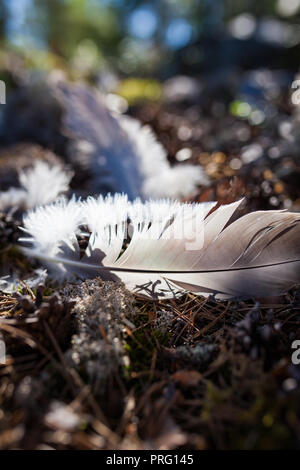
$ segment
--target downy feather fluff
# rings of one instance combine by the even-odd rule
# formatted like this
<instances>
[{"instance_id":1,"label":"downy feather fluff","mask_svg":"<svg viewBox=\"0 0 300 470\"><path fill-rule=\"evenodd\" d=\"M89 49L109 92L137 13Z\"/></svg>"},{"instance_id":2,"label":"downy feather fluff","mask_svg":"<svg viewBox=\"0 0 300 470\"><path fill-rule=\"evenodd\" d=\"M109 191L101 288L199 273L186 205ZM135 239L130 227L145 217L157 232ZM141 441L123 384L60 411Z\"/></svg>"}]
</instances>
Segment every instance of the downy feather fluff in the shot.
<instances>
[{"instance_id":1,"label":"downy feather fluff","mask_svg":"<svg viewBox=\"0 0 300 470\"><path fill-rule=\"evenodd\" d=\"M121 127L126 133L135 151L138 156L140 169L143 178L142 189L142 196L145 198L171 198L178 199L190 196L194 192L197 185L201 186L205 186L209 183L209 179L205 174L201 166L197 166L188 164L171 167L167 159L167 153L163 146L158 142L151 128L148 125L142 126L139 121L128 116L115 114Z\"/></svg>"},{"instance_id":2,"label":"downy feather fluff","mask_svg":"<svg viewBox=\"0 0 300 470\"><path fill-rule=\"evenodd\" d=\"M16 209L27 210L31 209L37 206L51 203L60 195L68 190L70 181L73 176L71 172L64 169L58 165L51 166L47 163L42 161L37 161L33 167L20 172L19 177L20 188L10 188L8 191L0 192L0 210Z\"/></svg>"},{"instance_id":3,"label":"downy feather fluff","mask_svg":"<svg viewBox=\"0 0 300 470\"><path fill-rule=\"evenodd\" d=\"M27 255L40 258L53 277L58 280L99 276L104 279L122 280L130 291L153 299L176 297L187 291L206 296L212 295L219 299L227 298L278 295L300 281L300 250L299 246L300 214L281 211L266 211L254 212L232 221L242 201L218 207L215 202L196 204L183 204L166 200L142 202L138 200L132 203L123 195L105 197L91 198L84 202L72 199L68 202L61 200L49 206L36 208L25 216L23 229L27 236L21 240L28 247L23 249ZM86 237L87 246L83 254L77 239L80 235Z\"/></svg>"},{"instance_id":4,"label":"downy feather fluff","mask_svg":"<svg viewBox=\"0 0 300 470\"><path fill-rule=\"evenodd\" d=\"M98 193L124 193L128 195L129 200L166 197L177 198L187 197L193 193L198 185L208 185L208 179L201 167L192 165L180 165L174 168L170 166L165 150L148 126L142 126L140 122L134 119L109 110L106 105L104 98L98 91L83 84L71 84L61 81L53 85L55 93L62 105L64 118L64 130L71 139L72 145L70 154L73 158L84 166L88 166L93 174L93 182L92 191Z\"/></svg>"}]
</instances>

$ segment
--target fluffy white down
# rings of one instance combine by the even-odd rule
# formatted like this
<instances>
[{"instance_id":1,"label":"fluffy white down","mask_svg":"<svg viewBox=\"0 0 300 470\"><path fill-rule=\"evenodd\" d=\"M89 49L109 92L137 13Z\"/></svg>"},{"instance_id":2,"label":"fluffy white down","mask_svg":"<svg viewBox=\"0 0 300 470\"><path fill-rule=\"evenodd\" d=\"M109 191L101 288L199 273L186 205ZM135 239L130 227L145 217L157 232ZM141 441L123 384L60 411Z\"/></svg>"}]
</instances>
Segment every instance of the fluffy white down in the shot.
<instances>
[{"instance_id":1,"label":"fluffy white down","mask_svg":"<svg viewBox=\"0 0 300 470\"><path fill-rule=\"evenodd\" d=\"M47 204L53 201L61 194L69 189L69 184L73 174L59 166L51 166L44 162L38 161L33 168L34 169L21 172L19 177L22 187L27 191L27 207L32 208L38 205L42 205Z\"/></svg>"},{"instance_id":2,"label":"fluffy white down","mask_svg":"<svg viewBox=\"0 0 300 470\"><path fill-rule=\"evenodd\" d=\"M203 170L200 166L188 165L179 165L172 168L168 161L166 151L162 145L157 140L153 132L149 126L142 126L140 122L127 116L117 115L117 119L133 144L138 155L140 164L140 170L144 179L142 187L143 198L162 198L166 197L173 198L179 198L186 197L192 194L198 185L202 186L207 185L209 181Z\"/></svg>"},{"instance_id":3,"label":"fluffy white down","mask_svg":"<svg viewBox=\"0 0 300 470\"><path fill-rule=\"evenodd\" d=\"M10 189L4 192L0 192L0 210L4 211L9 209L12 208L25 208L26 206L27 193L25 190L17 188L10 188Z\"/></svg>"},{"instance_id":4,"label":"fluffy white down","mask_svg":"<svg viewBox=\"0 0 300 470\"><path fill-rule=\"evenodd\" d=\"M75 235L79 232L79 227L83 221L83 212L81 203L73 198L69 202L64 199L61 199L47 206L40 206L35 209L30 211L24 218L24 228L21 229L30 237L21 240L27 241L29 240L33 242L34 248L50 256L55 256L59 252L60 246L64 243L71 246Z\"/></svg>"},{"instance_id":5,"label":"fluffy white down","mask_svg":"<svg viewBox=\"0 0 300 470\"><path fill-rule=\"evenodd\" d=\"M94 198L90 197L85 201L77 200L73 197L70 201L61 199L47 206L40 206L30 211L24 217L22 230L27 235L19 240L29 245L30 249L46 258L52 258L58 256L63 252L66 257L72 256L79 250L76 235L86 235L86 229L91 234L90 241L90 247L91 253L96 247L108 254L108 259L113 263L120 254L125 234L126 223L130 221L132 240L141 239L159 239L161 233L168 227L172 220L184 220L184 215L191 219L195 210L203 218L203 208L206 204L184 204L174 201L165 199L157 200L150 200L145 203L138 199L130 203L126 195L116 194L117 195ZM60 266L55 265L56 272ZM61 273L67 276L67 272Z\"/></svg>"},{"instance_id":6,"label":"fluffy white down","mask_svg":"<svg viewBox=\"0 0 300 470\"><path fill-rule=\"evenodd\" d=\"M11 188L5 192L0 192L0 210L15 209L22 209L29 210L39 205L43 205L51 203L60 195L68 190L70 181L73 175L71 172L67 171L60 166L52 166L42 161L37 161L32 168L20 172L19 177L21 188Z\"/></svg>"},{"instance_id":7,"label":"fluffy white down","mask_svg":"<svg viewBox=\"0 0 300 470\"><path fill-rule=\"evenodd\" d=\"M91 232L100 232L107 226L115 226L126 222L128 213L128 196L121 194L117 194L113 196L109 195L105 197L101 195L97 198L89 197L84 204L83 215L83 224L87 225Z\"/></svg>"}]
</instances>

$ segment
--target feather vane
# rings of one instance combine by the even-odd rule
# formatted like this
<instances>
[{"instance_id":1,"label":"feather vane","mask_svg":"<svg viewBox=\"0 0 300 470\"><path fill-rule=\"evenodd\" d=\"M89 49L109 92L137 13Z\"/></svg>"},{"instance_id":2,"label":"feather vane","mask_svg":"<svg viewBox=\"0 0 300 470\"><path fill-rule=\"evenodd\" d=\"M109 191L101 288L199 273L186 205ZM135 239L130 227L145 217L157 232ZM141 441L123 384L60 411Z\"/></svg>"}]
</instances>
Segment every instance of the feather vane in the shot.
<instances>
[{"instance_id":1,"label":"feather vane","mask_svg":"<svg viewBox=\"0 0 300 470\"><path fill-rule=\"evenodd\" d=\"M176 297L187 291L200 295L213 295L217 298L227 298L275 295L283 292L300 281L300 250L298 241L300 232L300 214L281 211L262 211L250 213L231 222L242 202L217 207L215 202L196 204L187 204L166 200L142 202L138 200L130 203L124 194L106 197L90 198L83 202L72 199L68 202L62 200L45 207L40 207L25 216L23 230L28 236L20 240L30 246L23 249L27 255L40 258L55 278L59 280L100 276L104 279L121 280L135 293L154 299ZM79 236L86 236L86 247L83 253L79 245Z\"/></svg>"}]
</instances>

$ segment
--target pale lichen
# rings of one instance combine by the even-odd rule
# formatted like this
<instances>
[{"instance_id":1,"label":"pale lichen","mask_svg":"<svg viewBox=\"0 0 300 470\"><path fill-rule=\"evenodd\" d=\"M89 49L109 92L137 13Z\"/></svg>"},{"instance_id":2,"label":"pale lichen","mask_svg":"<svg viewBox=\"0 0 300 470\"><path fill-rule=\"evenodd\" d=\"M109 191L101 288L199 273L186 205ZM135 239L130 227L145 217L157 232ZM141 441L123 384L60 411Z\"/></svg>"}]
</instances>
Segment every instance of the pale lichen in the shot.
<instances>
[{"instance_id":1,"label":"pale lichen","mask_svg":"<svg viewBox=\"0 0 300 470\"><path fill-rule=\"evenodd\" d=\"M66 353L66 361L70 366L75 368L85 377L95 393L100 394L110 376L116 373L120 368L129 366L129 359L125 350L125 338L127 329L135 328L133 323L137 310L134 306L134 298L121 283L111 282L104 282L97 278L92 280L88 280L80 284L67 284L62 291L63 296L76 302L73 310L76 332L72 338L71 347Z\"/></svg>"}]
</instances>

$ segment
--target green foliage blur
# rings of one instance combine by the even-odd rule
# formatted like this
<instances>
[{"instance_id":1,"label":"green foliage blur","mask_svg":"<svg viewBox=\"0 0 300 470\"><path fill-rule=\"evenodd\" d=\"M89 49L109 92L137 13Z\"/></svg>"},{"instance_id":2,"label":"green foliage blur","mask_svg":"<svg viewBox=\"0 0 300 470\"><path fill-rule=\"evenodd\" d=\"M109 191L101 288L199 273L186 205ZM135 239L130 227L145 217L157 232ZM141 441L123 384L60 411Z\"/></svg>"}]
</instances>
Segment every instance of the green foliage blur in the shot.
<instances>
[{"instance_id":1,"label":"green foliage blur","mask_svg":"<svg viewBox=\"0 0 300 470\"><path fill-rule=\"evenodd\" d=\"M248 0L152 0L2 0L0 4L0 41L2 53L12 50L21 53L27 65L41 69L52 69L56 66L67 68L75 77L82 76L91 78L102 69L110 69L126 76L152 77L165 73L172 75L178 71L177 62L181 60L180 51L185 49L188 62L201 62L201 50L195 46L203 36L214 38L230 29L236 34L242 34L248 28L255 27L255 22L263 18L273 21L273 29L281 26L285 28L281 34L283 38L289 37L286 47L292 47L300 42L300 0L261 0L257 2ZM235 18L240 18L240 24L234 22Z\"/></svg>"}]
</instances>

